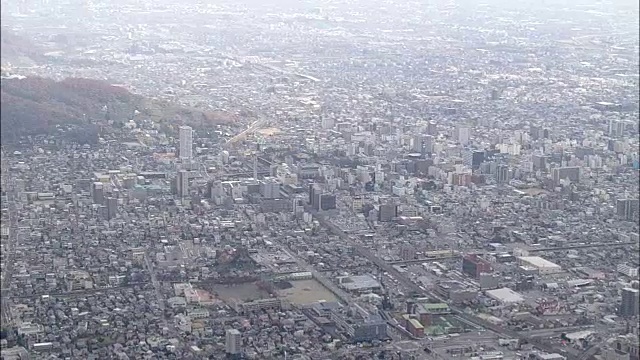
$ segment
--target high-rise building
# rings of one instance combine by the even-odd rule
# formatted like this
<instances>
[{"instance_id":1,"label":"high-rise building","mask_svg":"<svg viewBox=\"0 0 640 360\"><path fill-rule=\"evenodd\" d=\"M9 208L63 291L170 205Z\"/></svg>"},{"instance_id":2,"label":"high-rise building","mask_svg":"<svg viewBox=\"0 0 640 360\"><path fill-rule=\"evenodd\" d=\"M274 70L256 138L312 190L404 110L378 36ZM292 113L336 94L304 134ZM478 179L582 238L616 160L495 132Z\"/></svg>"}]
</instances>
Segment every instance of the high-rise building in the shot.
<instances>
[{"instance_id":1,"label":"high-rise building","mask_svg":"<svg viewBox=\"0 0 640 360\"><path fill-rule=\"evenodd\" d=\"M323 194L321 195L320 196L320 201L319 208L324 211L336 209L336 197L335 195L327 194Z\"/></svg>"},{"instance_id":2,"label":"high-rise building","mask_svg":"<svg viewBox=\"0 0 640 360\"><path fill-rule=\"evenodd\" d=\"M225 343L226 353L232 355L237 355L241 354L242 350L242 342L241 333L236 329L228 329L226 332L226 341Z\"/></svg>"},{"instance_id":3,"label":"high-rise building","mask_svg":"<svg viewBox=\"0 0 640 360\"><path fill-rule=\"evenodd\" d=\"M437 126L435 122L429 122L427 125L427 134L433 136L437 135Z\"/></svg>"},{"instance_id":4,"label":"high-rise building","mask_svg":"<svg viewBox=\"0 0 640 360\"><path fill-rule=\"evenodd\" d=\"M574 166L576 167L566 167L554 168L552 172L552 178L555 185L559 184L561 180L568 180L573 183L578 183L580 180L580 167Z\"/></svg>"},{"instance_id":5,"label":"high-rise building","mask_svg":"<svg viewBox=\"0 0 640 360\"><path fill-rule=\"evenodd\" d=\"M391 221L396 217L397 217L398 212L397 210L398 208L396 204L383 204L379 206L378 217L378 221L383 222L387 222Z\"/></svg>"},{"instance_id":6,"label":"high-rise building","mask_svg":"<svg viewBox=\"0 0 640 360\"><path fill-rule=\"evenodd\" d=\"M423 149L423 139L422 135L414 135L412 138L412 151L418 153L422 153Z\"/></svg>"},{"instance_id":7,"label":"high-rise building","mask_svg":"<svg viewBox=\"0 0 640 360\"><path fill-rule=\"evenodd\" d=\"M531 158L532 164L533 162L533 167L534 171L541 170L541 171L545 171L547 167L547 157L543 155L538 154L534 154Z\"/></svg>"},{"instance_id":8,"label":"high-rise building","mask_svg":"<svg viewBox=\"0 0 640 360\"><path fill-rule=\"evenodd\" d=\"M274 199L281 198L280 191L281 185L276 179L272 178L268 178L260 181L259 190L263 198L268 199Z\"/></svg>"},{"instance_id":9,"label":"high-rise building","mask_svg":"<svg viewBox=\"0 0 640 360\"><path fill-rule=\"evenodd\" d=\"M608 135L612 137L619 137L624 135L626 124L624 121L612 119L609 121L608 130Z\"/></svg>"},{"instance_id":10,"label":"high-rise building","mask_svg":"<svg viewBox=\"0 0 640 360\"><path fill-rule=\"evenodd\" d=\"M463 164L468 167L474 169L474 170L479 168L481 164L485 161L485 152L476 150L468 149L463 154Z\"/></svg>"},{"instance_id":11,"label":"high-rise building","mask_svg":"<svg viewBox=\"0 0 640 360\"><path fill-rule=\"evenodd\" d=\"M187 126L180 126L179 131L179 158L182 160L192 160L193 142L193 131L191 127Z\"/></svg>"},{"instance_id":12,"label":"high-rise building","mask_svg":"<svg viewBox=\"0 0 640 360\"><path fill-rule=\"evenodd\" d=\"M104 187L103 189L104 184L100 182L94 182L92 186L92 195L93 203L96 204L103 204L105 199L104 194Z\"/></svg>"},{"instance_id":13,"label":"high-rise building","mask_svg":"<svg viewBox=\"0 0 640 360\"><path fill-rule=\"evenodd\" d=\"M116 217L117 213L117 207L118 203L117 202L117 198L113 197L106 198L107 215L107 219L110 220Z\"/></svg>"},{"instance_id":14,"label":"high-rise building","mask_svg":"<svg viewBox=\"0 0 640 360\"><path fill-rule=\"evenodd\" d=\"M189 175L188 171L184 170L180 170L178 173L176 181L176 187L177 195L182 198L187 196L189 193Z\"/></svg>"},{"instance_id":15,"label":"high-rise building","mask_svg":"<svg viewBox=\"0 0 640 360\"><path fill-rule=\"evenodd\" d=\"M639 216L640 212L640 199L618 199L616 202L616 211L618 216L626 220L637 220Z\"/></svg>"},{"instance_id":16,"label":"high-rise building","mask_svg":"<svg viewBox=\"0 0 640 360\"><path fill-rule=\"evenodd\" d=\"M461 126L456 128L455 133L455 140L462 145L466 145L470 142L471 131L469 127L468 127Z\"/></svg>"},{"instance_id":17,"label":"high-rise building","mask_svg":"<svg viewBox=\"0 0 640 360\"><path fill-rule=\"evenodd\" d=\"M619 315L622 317L633 317L638 316L639 312L640 303L639 290L631 288L624 288L622 291L622 302L619 309Z\"/></svg>"},{"instance_id":18,"label":"high-rise building","mask_svg":"<svg viewBox=\"0 0 640 360\"><path fill-rule=\"evenodd\" d=\"M435 142L434 140L434 136L430 135L425 135L423 141L423 153L428 154L434 153L433 152Z\"/></svg>"},{"instance_id":19,"label":"high-rise building","mask_svg":"<svg viewBox=\"0 0 640 360\"><path fill-rule=\"evenodd\" d=\"M508 165L502 164L500 164L496 166L496 171L495 175L496 181L497 183L501 184L509 182L510 179L509 174L509 169Z\"/></svg>"}]
</instances>

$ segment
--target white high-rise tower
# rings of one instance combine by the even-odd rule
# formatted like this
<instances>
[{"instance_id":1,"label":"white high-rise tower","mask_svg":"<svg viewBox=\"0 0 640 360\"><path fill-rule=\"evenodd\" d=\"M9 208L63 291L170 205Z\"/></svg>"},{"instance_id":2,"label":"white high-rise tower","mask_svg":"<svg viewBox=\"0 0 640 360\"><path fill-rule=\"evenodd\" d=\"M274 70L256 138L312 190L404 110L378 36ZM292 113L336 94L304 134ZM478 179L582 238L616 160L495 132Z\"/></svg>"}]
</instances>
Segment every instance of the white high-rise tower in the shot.
<instances>
[{"instance_id":1,"label":"white high-rise tower","mask_svg":"<svg viewBox=\"0 0 640 360\"><path fill-rule=\"evenodd\" d=\"M191 127L187 126L181 126L179 129L179 156L181 160L192 160L193 138L193 131Z\"/></svg>"}]
</instances>

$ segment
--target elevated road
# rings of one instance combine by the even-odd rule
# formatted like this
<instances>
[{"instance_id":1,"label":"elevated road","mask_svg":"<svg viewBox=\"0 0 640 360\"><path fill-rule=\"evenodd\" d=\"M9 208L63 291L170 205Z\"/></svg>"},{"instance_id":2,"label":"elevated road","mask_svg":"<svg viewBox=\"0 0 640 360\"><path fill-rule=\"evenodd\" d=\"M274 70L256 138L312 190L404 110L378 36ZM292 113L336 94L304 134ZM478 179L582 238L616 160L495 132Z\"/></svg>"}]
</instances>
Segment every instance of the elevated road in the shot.
<instances>
[{"instance_id":1,"label":"elevated road","mask_svg":"<svg viewBox=\"0 0 640 360\"><path fill-rule=\"evenodd\" d=\"M251 124L248 128L239 133L231 138L227 140L223 146L226 149L238 142L243 140L249 135L258 129L266 123L266 120L260 119Z\"/></svg>"},{"instance_id":2,"label":"elevated road","mask_svg":"<svg viewBox=\"0 0 640 360\"><path fill-rule=\"evenodd\" d=\"M617 247L633 245L638 244L635 242L626 242L622 243L605 243L587 244L573 245L556 247L533 248L528 250L529 253L545 252L558 251L570 250L575 249L594 248L607 247L611 248L612 247Z\"/></svg>"}]
</instances>

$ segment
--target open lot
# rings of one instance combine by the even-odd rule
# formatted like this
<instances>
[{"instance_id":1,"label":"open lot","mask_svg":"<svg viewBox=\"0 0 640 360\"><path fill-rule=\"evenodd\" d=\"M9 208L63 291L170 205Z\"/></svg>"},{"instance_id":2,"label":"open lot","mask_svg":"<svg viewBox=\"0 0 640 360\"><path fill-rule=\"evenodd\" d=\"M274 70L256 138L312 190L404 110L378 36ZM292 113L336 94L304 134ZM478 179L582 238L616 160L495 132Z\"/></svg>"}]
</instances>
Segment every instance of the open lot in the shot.
<instances>
[{"instance_id":1,"label":"open lot","mask_svg":"<svg viewBox=\"0 0 640 360\"><path fill-rule=\"evenodd\" d=\"M291 281L290 283L293 287L286 289L281 289L277 291L281 296L288 300L292 303L297 305L306 304L322 300L329 301L337 301L337 297L316 280L311 279L309 280L303 280Z\"/></svg>"}]
</instances>

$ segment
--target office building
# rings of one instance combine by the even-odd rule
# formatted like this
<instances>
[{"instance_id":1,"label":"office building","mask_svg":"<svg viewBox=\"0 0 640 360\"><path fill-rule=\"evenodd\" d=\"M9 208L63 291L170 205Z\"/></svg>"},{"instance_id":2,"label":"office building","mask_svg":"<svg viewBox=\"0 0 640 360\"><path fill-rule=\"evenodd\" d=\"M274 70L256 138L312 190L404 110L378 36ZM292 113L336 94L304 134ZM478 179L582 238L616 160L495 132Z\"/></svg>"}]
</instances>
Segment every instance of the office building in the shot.
<instances>
[{"instance_id":1,"label":"office building","mask_svg":"<svg viewBox=\"0 0 640 360\"><path fill-rule=\"evenodd\" d=\"M398 208L396 204L383 204L379 206L378 215L378 221L383 222L387 222L391 221L395 218L397 217L398 212Z\"/></svg>"},{"instance_id":2,"label":"office building","mask_svg":"<svg viewBox=\"0 0 640 360\"><path fill-rule=\"evenodd\" d=\"M616 202L616 212L619 217L625 220L638 220L640 211L639 207L640 205L639 199L618 199Z\"/></svg>"},{"instance_id":3,"label":"office building","mask_svg":"<svg viewBox=\"0 0 640 360\"><path fill-rule=\"evenodd\" d=\"M274 199L281 198L280 189L280 184L275 178L269 178L259 182L259 191L262 197L266 199Z\"/></svg>"},{"instance_id":4,"label":"office building","mask_svg":"<svg viewBox=\"0 0 640 360\"><path fill-rule=\"evenodd\" d=\"M622 291L622 301L619 310L619 316L628 318L638 316L640 304L639 299L639 290L631 288L624 288Z\"/></svg>"},{"instance_id":5,"label":"office building","mask_svg":"<svg viewBox=\"0 0 640 360\"><path fill-rule=\"evenodd\" d=\"M320 202L319 209L324 211L336 209L336 197L335 195L327 194L321 194L320 197Z\"/></svg>"},{"instance_id":6,"label":"office building","mask_svg":"<svg viewBox=\"0 0 640 360\"><path fill-rule=\"evenodd\" d=\"M552 172L552 177L554 184L559 185L561 180L568 180L572 183L578 183L580 180L580 167L574 166L576 167L566 167L554 168Z\"/></svg>"},{"instance_id":7,"label":"office building","mask_svg":"<svg viewBox=\"0 0 640 360\"><path fill-rule=\"evenodd\" d=\"M467 127L460 126L455 129L454 137L457 142L462 145L466 145L469 143L471 134L471 128Z\"/></svg>"},{"instance_id":8,"label":"office building","mask_svg":"<svg viewBox=\"0 0 640 360\"><path fill-rule=\"evenodd\" d=\"M423 149L422 149L424 154L429 154L433 153L434 146L435 142L435 137L431 135L427 135L423 137Z\"/></svg>"},{"instance_id":9,"label":"office building","mask_svg":"<svg viewBox=\"0 0 640 360\"><path fill-rule=\"evenodd\" d=\"M179 158L182 160L192 160L193 142L193 131L191 127L187 126L180 126L179 131Z\"/></svg>"},{"instance_id":10,"label":"office building","mask_svg":"<svg viewBox=\"0 0 640 360\"><path fill-rule=\"evenodd\" d=\"M509 169L508 165L502 164L500 164L496 166L496 172L495 174L496 182L500 184L508 183L510 179L509 173Z\"/></svg>"},{"instance_id":11,"label":"office building","mask_svg":"<svg viewBox=\"0 0 640 360\"><path fill-rule=\"evenodd\" d=\"M437 135L437 126L435 122L429 122L427 125L427 134L433 136Z\"/></svg>"},{"instance_id":12,"label":"office building","mask_svg":"<svg viewBox=\"0 0 640 360\"><path fill-rule=\"evenodd\" d=\"M118 202L117 198L112 197L108 197L106 200L107 214L107 219L110 220L116 217L117 213L117 208Z\"/></svg>"},{"instance_id":13,"label":"office building","mask_svg":"<svg viewBox=\"0 0 640 360\"><path fill-rule=\"evenodd\" d=\"M479 278L480 274L485 273L490 273L492 270L490 263L487 261L474 254L470 254L463 258L462 267L462 272L474 278Z\"/></svg>"},{"instance_id":14,"label":"office building","mask_svg":"<svg viewBox=\"0 0 640 360\"><path fill-rule=\"evenodd\" d=\"M533 170L535 171L539 170L542 171L546 171L547 167L547 157L543 155L534 154L536 155L532 155L531 160L533 164Z\"/></svg>"},{"instance_id":15,"label":"office building","mask_svg":"<svg viewBox=\"0 0 640 360\"><path fill-rule=\"evenodd\" d=\"M423 139L422 135L414 135L411 140L412 146L412 151L416 153L422 153L423 149Z\"/></svg>"},{"instance_id":16,"label":"office building","mask_svg":"<svg viewBox=\"0 0 640 360\"><path fill-rule=\"evenodd\" d=\"M104 192L104 184L100 182L94 182L92 186L92 195L93 203L96 204L103 204L105 199Z\"/></svg>"},{"instance_id":17,"label":"office building","mask_svg":"<svg viewBox=\"0 0 640 360\"><path fill-rule=\"evenodd\" d=\"M608 128L608 135L611 137L619 137L624 135L624 133L626 125L624 121L612 119L609 121Z\"/></svg>"},{"instance_id":18,"label":"office building","mask_svg":"<svg viewBox=\"0 0 640 360\"><path fill-rule=\"evenodd\" d=\"M241 333L236 329L228 329L226 332L226 339L225 343L226 353L230 355L237 355L241 354L242 350L242 340Z\"/></svg>"},{"instance_id":19,"label":"office building","mask_svg":"<svg viewBox=\"0 0 640 360\"><path fill-rule=\"evenodd\" d=\"M314 202L317 193L321 192L320 187L319 185L315 184L310 184L309 187L309 193L308 204L309 204L313 206Z\"/></svg>"},{"instance_id":20,"label":"office building","mask_svg":"<svg viewBox=\"0 0 640 360\"><path fill-rule=\"evenodd\" d=\"M185 197L189 194L189 175L188 171L184 170L180 170L178 173L176 181L176 189L178 197L184 198Z\"/></svg>"}]
</instances>

